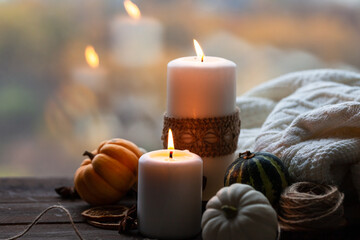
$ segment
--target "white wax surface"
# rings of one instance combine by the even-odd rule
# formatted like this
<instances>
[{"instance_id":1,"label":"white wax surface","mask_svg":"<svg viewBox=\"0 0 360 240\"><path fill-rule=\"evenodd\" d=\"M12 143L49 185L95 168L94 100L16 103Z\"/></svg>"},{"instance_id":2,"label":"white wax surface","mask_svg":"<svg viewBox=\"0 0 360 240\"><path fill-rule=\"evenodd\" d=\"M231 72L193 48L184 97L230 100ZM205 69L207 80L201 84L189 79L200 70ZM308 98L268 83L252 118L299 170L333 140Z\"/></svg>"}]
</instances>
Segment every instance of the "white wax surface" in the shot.
<instances>
[{"instance_id":1,"label":"white wax surface","mask_svg":"<svg viewBox=\"0 0 360 240\"><path fill-rule=\"evenodd\" d=\"M198 234L201 230L202 180L202 159L197 155L186 151L174 150L173 160L169 160L169 150L160 150L144 154L139 160L138 198L137 209L139 224L139 229L141 233L149 237L167 239L184 239L192 237Z\"/></svg>"},{"instance_id":2,"label":"white wax surface","mask_svg":"<svg viewBox=\"0 0 360 240\"><path fill-rule=\"evenodd\" d=\"M207 178L207 181L205 191L203 191L203 195L202 198L205 202L206 201L213 197L217 192L219 190L223 187L224 187L224 176L227 168L235 159L235 153L234 153L223 156L213 157L203 157L203 168L204 176L208 177Z\"/></svg>"},{"instance_id":3,"label":"white wax surface","mask_svg":"<svg viewBox=\"0 0 360 240\"><path fill-rule=\"evenodd\" d=\"M236 91L236 64L226 59L215 57L205 56L202 63L198 57L185 57L176 59L168 63L167 74L167 114L172 117L187 118L199 118L223 116L231 114L235 111Z\"/></svg>"},{"instance_id":4,"label":"white wax surface","mask_svg":"<svg viewBox=\"0 0 360 240\"><path fill-rule=\"evenodd\" d=\"M87 87L93 91L97 93L104 93L106 90L107 84L106 73L105 69L104 69L100 67L96 68L92 68L88 66L84 67L75 68L72 73L73 79L76 82Z\"/></svg>"},{"instance_id":5,"label":"white wax surface","mask_svg":"<svg viewBox=\"0 0 360 240\"><path fill-rule=\"evenodd\" d=\"M128 16L120 16L112 20L110 27L111 43L112 53L115 61L120 64L129 67L136 67L144 65L152 65L161 59L162 55L163 33L163 28L160 22L155 19L146 17L142 17L139 19L133 19Z\"/></svg>"}]
</instances>

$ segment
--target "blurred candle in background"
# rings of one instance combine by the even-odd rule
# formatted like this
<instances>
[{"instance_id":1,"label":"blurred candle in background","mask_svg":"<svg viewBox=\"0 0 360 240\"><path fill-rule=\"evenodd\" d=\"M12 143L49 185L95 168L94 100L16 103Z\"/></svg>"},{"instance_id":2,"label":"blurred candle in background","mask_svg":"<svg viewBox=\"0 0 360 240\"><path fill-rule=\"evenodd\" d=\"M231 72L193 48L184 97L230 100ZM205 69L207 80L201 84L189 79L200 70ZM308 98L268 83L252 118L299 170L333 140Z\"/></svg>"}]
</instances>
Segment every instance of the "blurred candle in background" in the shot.
<instances>
[{"instance_id":1,"label":"blurred candle in background","mask_svg":"<svg viewBox=\"0 0 360 240\"><path fill-rule=\"evenodd\" d=\"M110 22L110 33L111 45L113 57L116 63L129 67L133 67L156 64L157 62L161 60L162 54L163 32L162 24L154 18L140 16L142 15L139 9L134 3L129 0L125 0L124 3L125 8L129 16L117 16Z\"/></svg>"},{"instance_id":2,"label":"blurred candle in background","mask_svg":"<svg viewBox=\"0 0 360 240\"><path fill-rule=\"evenodd\" d=\"M106 73L105 69L99 66L99 57L95 50L93 46L89 45L85 47L85 58L88 65L89 66L79 67L73 70L73 79L75 82L87 87L95 93L100 94L106 92Z\"/></svg>"}]
</instances>

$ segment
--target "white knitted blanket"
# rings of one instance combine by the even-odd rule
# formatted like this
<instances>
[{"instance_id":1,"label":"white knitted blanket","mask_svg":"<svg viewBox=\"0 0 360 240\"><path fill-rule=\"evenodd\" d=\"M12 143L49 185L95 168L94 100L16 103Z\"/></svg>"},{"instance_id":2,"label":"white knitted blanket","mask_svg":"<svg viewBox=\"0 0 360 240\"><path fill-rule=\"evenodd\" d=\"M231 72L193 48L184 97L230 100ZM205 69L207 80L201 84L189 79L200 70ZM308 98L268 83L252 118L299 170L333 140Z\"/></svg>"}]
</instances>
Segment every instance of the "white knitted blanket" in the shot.
<instances>
[{"instance_id":1,"label":"white knitted blanket","mask_svg":"<svg viewBox=\"0 0 360 240\"><path fill-rule=\"evenodd\" d=\"M360 74L346 71L334 70L312 70L288 74L265 83L253 89L237 99L237 104L241 111L242 128L239 139L237 153L247 150L260 151L266 151L277 155L289 169L290 176L296 181L310 181L340 185L346 174L351 174L354 185L360 198Z\"/></svg>"}]
</instances>

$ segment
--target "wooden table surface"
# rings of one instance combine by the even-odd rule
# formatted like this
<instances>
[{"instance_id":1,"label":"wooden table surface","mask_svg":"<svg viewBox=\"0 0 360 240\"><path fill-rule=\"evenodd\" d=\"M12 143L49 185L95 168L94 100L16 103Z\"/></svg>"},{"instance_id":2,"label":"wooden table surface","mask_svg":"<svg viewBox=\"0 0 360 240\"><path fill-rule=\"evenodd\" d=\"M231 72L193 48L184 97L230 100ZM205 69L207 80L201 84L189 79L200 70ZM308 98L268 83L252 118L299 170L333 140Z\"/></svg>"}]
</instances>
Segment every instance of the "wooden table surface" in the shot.
<instances>
[{"instance_id":1,"label":"wooden table surface","mask_svg":"<svg viewBox=\"0 0 360 240\"><path fill-rule=\"evenodd\" d=\"M146 239L138 234L134 235L120 235L117 231L111 230L106 230L94 227L86 223L84 218L81 216L81 212L89 208L89 205L81 200L64 200L59 197L53 189L61 186L72 186L72 180L64 178L43 179L31 178L0 178L0 239L5 239L15 235L21 232L45 209L52 205L60 204L69 210L73 218L76 225L84 239L104 239L108 240L115 239L119 240L132 239ZM22 239L78 239L65 212L61 210L53 209L48 212ZM337 231L331 232L326 231L314 234L312 233L298 233L282 232L281 236L281 240L294 239L323 239L360 240L360 226L351 226ZM120 202L125 205L130 205L135 203L135 197L128 197ZM201 240L201 235L194 239Z\"/></svg>"},{"instance_id":2,"label":"wooden table surface","mask_svg":"<svg viewBox=\"0 0 360 240\"><path fill-rule=\"evenodd\" d=\"M84 239L105 239L109 240L114 239L144 239L140 236L132 236L120 235L117 231L111 230L106 230L94 227L86 223L84 218L81 216L81 212L89 208L88 204L81 200L64 200L60 198L54 190L54 188L62 186L73 186L72 179L62 179L58 178L50 179L20 178L0 178L0 239L11 237L23 231L29 223L31 223L38 214L51 205L60 204L69 210L77 227ZM78 239L65 212L57 209L53 209L43 216L37 225L34 226L22 239ZM125 198L123 204L130 204L135 203L135 198Z\"/></svg>"}]
</instances>

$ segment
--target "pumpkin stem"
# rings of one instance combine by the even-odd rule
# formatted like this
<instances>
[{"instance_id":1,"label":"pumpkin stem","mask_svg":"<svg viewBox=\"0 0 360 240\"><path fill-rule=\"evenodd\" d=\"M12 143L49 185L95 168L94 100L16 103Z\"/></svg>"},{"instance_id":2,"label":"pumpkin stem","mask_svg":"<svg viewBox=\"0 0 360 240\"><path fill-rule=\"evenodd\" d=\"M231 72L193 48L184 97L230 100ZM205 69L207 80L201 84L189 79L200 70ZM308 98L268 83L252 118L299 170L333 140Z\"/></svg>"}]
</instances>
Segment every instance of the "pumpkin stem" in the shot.
<instances>
[{"instance_id":1,"label":"pumpkin stem","mask_svg":"<svg viewBox=\"0 0 360 240\"><path fill-rule=\"evenodd\" d=\"M96 155L88 151L85 151L83 154L83 156L87 156L91 159L89 160L93 160L93 159L95 156Z\"/></svg>"},{"instance_id":2,"label":"pumpkin stem","mask_svg":"<svg viewBox=\"0 0 360 240\"><path fill-rule=\"evenodd\" d=\"M225 205L224 204L221 208L222 212L223 210L227 219L231 219L235 217L236 216L238 212L237 213L237 208L233 206Z\"/></svg>"},{"instance_id":3,"label":"pumpkin stem","mask_svg":"<svg viewBox=\"0 0 360 240\"><path fill-rule=\"evenodd\" d=\"M239 158L249 159L255 156L255 154L250 151L247 151L239 154Z\"/></svg>"}]
</instances>

